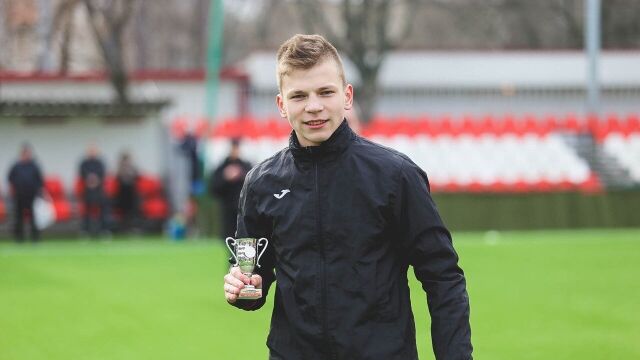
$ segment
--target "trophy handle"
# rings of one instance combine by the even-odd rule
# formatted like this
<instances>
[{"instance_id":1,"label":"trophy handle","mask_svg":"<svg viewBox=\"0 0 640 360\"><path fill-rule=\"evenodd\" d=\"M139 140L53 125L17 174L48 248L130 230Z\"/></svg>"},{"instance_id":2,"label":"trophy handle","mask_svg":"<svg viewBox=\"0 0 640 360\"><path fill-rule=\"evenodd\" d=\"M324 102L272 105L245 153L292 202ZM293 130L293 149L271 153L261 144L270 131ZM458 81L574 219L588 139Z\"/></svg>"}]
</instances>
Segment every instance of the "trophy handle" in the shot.
<instances>
[{"instance_id":1,"label":"trophy handle","mask_svg":"<svg viewBox=\"0 0 640 360\"><path fill-rule=\"evenodd\" d=\"M232 237L228 237L225 239L225 243L228 248L230 251L235 261L235 265L234 263L233 266L237 266L239 262L238 263L238 259L234 251L231 247L236 245L236 241Z\"/></svg>"},{"instance_id":2,"label":"trophy handle","mask_svg":"<svg viewBox=\"0 0 640 360\"><path fill-rule=\"evenodd\" d=\"M260 252L256 261L256 266L260 268L261 266L259 263L261 257L264 253L268 245L268 240L265 238L260 238L257 243L257 245L259 248L261 241L265 240L264 241L264 246L261 252Z\"/></svg>"}]
</instances>

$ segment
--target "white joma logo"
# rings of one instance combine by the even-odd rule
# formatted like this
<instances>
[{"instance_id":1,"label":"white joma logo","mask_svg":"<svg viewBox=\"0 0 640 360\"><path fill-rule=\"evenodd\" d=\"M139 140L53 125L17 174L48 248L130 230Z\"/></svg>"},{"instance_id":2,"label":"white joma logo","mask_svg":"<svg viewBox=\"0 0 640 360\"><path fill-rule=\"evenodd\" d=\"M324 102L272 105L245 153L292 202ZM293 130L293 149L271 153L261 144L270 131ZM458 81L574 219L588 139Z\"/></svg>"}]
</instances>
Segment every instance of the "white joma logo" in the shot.
<instances>
[{"instance_id":1,"label":"white joma logo","mask_svg":"<svg viewBox=\"0 0 640 360\"><path fill-rule=\"evenodd\" d=\"M284 197L286 194L290 192L290 190L289 189L285 189L283 190L282 190L280 194L273 194L276 199L280 199Z\"/></svg>"}]
</instances>

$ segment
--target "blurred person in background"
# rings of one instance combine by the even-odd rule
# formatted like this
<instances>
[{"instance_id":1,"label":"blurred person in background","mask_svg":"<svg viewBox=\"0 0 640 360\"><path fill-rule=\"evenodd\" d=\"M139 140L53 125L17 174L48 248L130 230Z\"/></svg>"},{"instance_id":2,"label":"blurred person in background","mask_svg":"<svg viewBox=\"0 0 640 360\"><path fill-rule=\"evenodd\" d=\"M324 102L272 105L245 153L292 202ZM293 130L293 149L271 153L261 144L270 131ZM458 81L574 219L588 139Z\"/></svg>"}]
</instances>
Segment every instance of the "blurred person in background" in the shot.
<instances>
[{"instance_id":1,"label":"blurred person in background","mask_svg":"<svg viewBox=\"0 0 640 360\"><path fill-rule=\"evenodd\" d=\"M198 138L192 129L188 129L179 146L180 150L186 158L187 162L187 169L188 189L186 203L181 207L183 211L177 214L175 219L179 222L184 224L190 234L197 238L199 233L199 229L197 220L200 196L206 191L203 179L203 170L199 150L199 143Z\"/></svg>"},{"instance_id":2,"label":"blurred person in background","mask_svg":"<svg viewBox=\"0 0 640 360\"><path fill-rule=\"evenodd\" d=\"M120 156L117 167L116 178L117 186L117 190L115 202L115 208L120 216L120 231L129 231L136 226L139 214L139 201L137 189L138 171L132 161L130 153L124 151Z\"/></svg>"},{"instance_id":3,"label":"blurred person in background","mask_svg":"<svg viewBox=\"0 0 640 360\"><path fill-rule=\"evenodd\" d=\"M40 168L34 160L32 150L30 144L22 144L18 161L11 167L8 177L8 181L11 187L11 192L13 199L14 223L14 234L16 242L22 242L24 239L24 222L25 218L29 219L29 224L31 232L31 240L35 242L39 240L39 230L36 225L34 219L33 206L35 198L42 190L43 186L43 178Z\"/></svg>"},{"instance_id":4,"label":"blurred person in background","mask_svg":"<svg viewBox=\"0 0 640 360\"><path fill-rule=\"evenodd\" d=\"M224 239L229 236L235 237L236 227L238 202L246 174L248 173L252 166L250 163L240 158L240 139L235 138L231 140L231 146L229 154L219 166L214 170L210 180L210 191L212 195L220 200L222 216L222 221L221 238Z\"/></svg>"},{"instance_id":5,"label":"blurred person in background","mask_svg":"<svg viewBox=\"0 0 640 360\"><path fill-rule=\"evenodd\" d=\"M355 134L345 119L345 112L353 106L353 87L345 81L342 63L336 49L320 35L296 35L281 45L277 57L277 74L279 93L276 100L281 117L287 119L293 129L288 146L248 172L241 196L236 237L267 237L269 242L259 267L250 279L233 265L223 280L226 301L242 310L256 310L264 306L271 284L276 283L273 314L267 344L272 360L295 359L345 359L414 360L418 358L414 320L410 301L407 271L411 265L427 296L433 351L437 360L472 360L471 330L469 320L470 309L465 280L450 234L440 217L431 195L426 174L404 154L376 144ZM240 290L250 284L263 289L264 296L256 300L239 299Z\"/></svg>"},{"instance_id":6,"label":"blurred person in background","mask_svg":"<svg viewBox=\"0 0 640 360\"><path fill-rule=\"evenodd\" d=\"M104 190L104 183L106 175L106 169L103 161L99 156L99 150L95 144L89 144L86 150L85 156L80 163L78 170L83 187L82 199L84 207L82 229L83 233L93 236L97 236L108 233L107 223L108 209L108 202Z\"/></svg>"},{"instance_id":7,"label":"blurred person in background","mask_svg":"<svg viewBox=\"0 0 640 360\"><path fill-rule=\"evenodd\" d=\"M199 147L198 139L192 131L188 131L185 135L180 145L181 150L187 158L189 166L188 166L190 190L190 195L194 197L202 194L204 190L202 168L200 162L200 157L198 151L198 145Z\"/></svg>"}]
</instances>

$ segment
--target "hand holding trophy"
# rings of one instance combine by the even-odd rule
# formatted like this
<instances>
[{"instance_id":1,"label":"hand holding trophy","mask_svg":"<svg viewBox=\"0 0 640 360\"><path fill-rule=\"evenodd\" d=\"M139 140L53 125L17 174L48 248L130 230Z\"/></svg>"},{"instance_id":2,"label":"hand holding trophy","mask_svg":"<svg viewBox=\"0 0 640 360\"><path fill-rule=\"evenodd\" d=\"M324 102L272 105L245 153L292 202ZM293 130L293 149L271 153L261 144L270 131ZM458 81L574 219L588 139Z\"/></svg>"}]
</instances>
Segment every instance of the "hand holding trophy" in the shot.
<instances>
[{"instance_id":1,"label":"hand holding trophy","mask_svg":"<svg viewBox=\"0 0 640 360\"><path fill-rule=\"evenodd\" d=\"M246 238L234 239L231 237L227 237L225 242L235 260L235 264L232 266L238 266L243 274L251 278L256 266L260 268L259 260L264 253L268 244L268 240L265 238L255 239L257 238ZM237 299L252 300L262 298L262 289L258 289L251 285L245 285L240 292ZM258 255L257 248L263 244L262 250Z\"/></svg>"}]
</instances>

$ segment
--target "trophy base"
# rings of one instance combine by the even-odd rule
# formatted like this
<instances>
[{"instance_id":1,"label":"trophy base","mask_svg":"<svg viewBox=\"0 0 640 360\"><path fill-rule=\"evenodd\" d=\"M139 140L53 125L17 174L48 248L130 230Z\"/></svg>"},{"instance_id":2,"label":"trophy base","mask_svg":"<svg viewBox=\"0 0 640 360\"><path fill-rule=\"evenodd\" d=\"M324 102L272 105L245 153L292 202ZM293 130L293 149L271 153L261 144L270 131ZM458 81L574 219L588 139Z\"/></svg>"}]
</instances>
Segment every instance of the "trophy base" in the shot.
<instances>
[{"instance_id":1,"label":"trophy base","mask_svg":"<svg viewBox=\"0 0 640 360\"><path fill-rule=\"evenodd\" d=\"M257 289L253 286L249 285L246 285L240 292L238 296L238 299L245 300L253 300L258 299L262 297L262 289Z\"/></svg>"}]
</instances>

